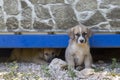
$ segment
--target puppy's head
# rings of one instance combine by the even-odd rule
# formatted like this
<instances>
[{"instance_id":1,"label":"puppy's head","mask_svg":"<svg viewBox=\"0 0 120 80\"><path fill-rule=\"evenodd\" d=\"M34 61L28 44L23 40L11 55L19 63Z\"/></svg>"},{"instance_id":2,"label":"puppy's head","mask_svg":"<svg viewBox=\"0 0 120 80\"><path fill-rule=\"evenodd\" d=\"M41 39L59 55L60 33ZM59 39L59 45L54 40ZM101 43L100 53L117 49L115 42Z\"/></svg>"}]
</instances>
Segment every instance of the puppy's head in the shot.
<instances>
[{"instance_id":1,"label":"puppy's head","mask_svg":"<svg viewBox=\"0 0 120 80\"><path fill-rule=\"evenodd\" d=\"M88 42L89 37L91 36L91 32L88 28L81 24L79 25L78 25L68 30L68 34L70 38L71 39L75 41L77 42L75 43L82 44Z\"/></svg>"},{"instance_id":2,"label":"puppy's head","mask_svg":"<svg viewBox=\"0 0 120 80\"><path fill-rule=\"evenodd\" d=\"M54 58L60 54L60 49L50 48L44 48L44 57L47 62L51 62L53 58Z\"/></svg>"}]
</instances>

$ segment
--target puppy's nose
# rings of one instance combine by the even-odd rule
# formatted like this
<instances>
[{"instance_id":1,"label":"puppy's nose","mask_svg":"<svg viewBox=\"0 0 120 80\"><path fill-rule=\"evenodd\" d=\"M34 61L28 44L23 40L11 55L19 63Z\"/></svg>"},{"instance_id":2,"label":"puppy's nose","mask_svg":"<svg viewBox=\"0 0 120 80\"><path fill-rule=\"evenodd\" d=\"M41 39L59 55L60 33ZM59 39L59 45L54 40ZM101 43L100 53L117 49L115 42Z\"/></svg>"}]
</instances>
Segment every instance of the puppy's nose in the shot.
<instances>
[{"instance_id":1,"label":"puppy's nose","mask_svg":"<svg viewBox=\"0 0 120 80\"><path fill-rule=\"evenodd\" d=\"M85 40L80 40L81 43L85 42L83 41Z\"/></svg>"},{"instance_id":2,"label":"puppy's nose","mask_svg":"<svg viewBox=\"0 0 120 80\"><path fill-rule=\"evenodd\" d=\"M50 63L51 62L53 58L51 58L46 61Z\"/></svg>"}]
</instances>

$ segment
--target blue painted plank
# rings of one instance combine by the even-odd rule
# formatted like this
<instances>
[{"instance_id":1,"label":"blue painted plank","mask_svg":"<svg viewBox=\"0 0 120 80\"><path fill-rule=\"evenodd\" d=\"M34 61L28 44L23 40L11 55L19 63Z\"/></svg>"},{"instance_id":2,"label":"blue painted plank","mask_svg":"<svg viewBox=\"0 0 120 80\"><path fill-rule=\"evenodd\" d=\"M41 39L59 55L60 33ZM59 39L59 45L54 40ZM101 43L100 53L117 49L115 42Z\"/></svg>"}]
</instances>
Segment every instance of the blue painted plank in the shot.
<instances>
[{"instance_id":1,"label":"blue painted plank","mask_svg":"<svg viewBox=\"0 0 120 80\"><path fill-rule=\"evenodd\" d=\"M0 35L0 48L59 48L66 47L68 43L68 39L69 39L67 35Z\"/></svg>"},{"instance_id":2,"label":"blue painted plank","mask_svg":"<svg viewBox=\"0 0 120 80\"><path fill-rule=\"evenodd\" d=\"M0 48L66 48L68 44L69 37L65 34L47 35L45 34L43 35L44 34L37 35L33 34L35 35L30 34L32 35L27 35L23 34L25 35L0 35ZM120 47L120 35L118 34L94 34L90 39L90 46L94 48L116 48Z\"/></svg>"},{"instance_id":3,"label":"blue painted plank","mask_svg":"<svg viewBox=\"0 0 120 80\"><path fill-rule=\"evenodd\" d=\"M96 48L120 48L120 34L94 34L90 39L90 43L91 47Z\"/></svg>"}]
</instances>

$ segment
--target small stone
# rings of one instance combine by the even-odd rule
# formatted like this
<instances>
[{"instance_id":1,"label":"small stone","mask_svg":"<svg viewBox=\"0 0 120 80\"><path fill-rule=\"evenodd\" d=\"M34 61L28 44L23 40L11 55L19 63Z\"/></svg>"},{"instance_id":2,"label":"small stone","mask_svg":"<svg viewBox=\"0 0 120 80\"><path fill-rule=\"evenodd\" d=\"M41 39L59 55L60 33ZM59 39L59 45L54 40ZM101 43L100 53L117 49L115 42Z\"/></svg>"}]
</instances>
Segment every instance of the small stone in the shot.
<instances>
[{"instance_id":1,"label":"small stone","mask_svg":"<svg viewBox=\"0 0 120 80\"><path fill-rule=\"evenodd\" d=\"M27 29L31 30L32 24L33 23L29 20L21 20L21 27L23 27L23 29Z\"/></svg>"},{"instance_id":2,"label":"small stone","mask_svg":"<svg viewBox=\"0 0 120 80\"><path fill-rule=\"evenodd\" d=\"M54 26L55 24L54 25L53 20L49 20L48 23L49 25Z\"/></svg>"},{"instance_id":3,"label":"small stone","mask_svg":"<svg viewBox=\"0 0 120 80\"><path fill-rule=\"evenodd\" d=\"M120 8L114 8L108 13L107 14L107 18L110 19L120 19Z\"/></svg>"},{"instance_id":4,"label":"small stone","mask_svg":"<svg viewBox=\"0 0 120 80\"><path fill-rule=\"evenodd\" d=\"M79 18L82 22L82 20L86 20L95 13L92 11L88 11L86 12L82 12L79 14Z\"/></svg>"},{"instance_id":5,"label":"small stone","mask_svg":"<svg viewBox=\"0 0 120 80\"><path fill-rule=\"evenodd\" d=\"M4 0L4 9L7 14L11 15L15 15L19 13L18 8L18 0Z\"/></svg>"},{"instance_id":6,"label":"small stone","mask_svg":"<svg viewBox=\"0 0 120 80\"><path fill-rule=\"evenodd\" d=\"M95 25L96 26L93 26L92 25L91 30L95 30L96 31L102 29L100 27Z\"/></svg>"},{"instance_id":7,"label":"small stone","mask_svg":"<svg viewBox=\"0 0 120 80\"><path fill-rule=\"evenodd\" d=\"M60 3L64 3L64 0L30 0L31 3L36 4L44 4L42 5L49 4L53 4Z\"/></svg>"},{"instance_id":8,"label":"small stone","mask_svg":"<svg viewBox=\"0 0 120 80\"><path fill-rule=\"evenodd\" d=\"M27 8L28 6L26 2L25 1L21 1L21 7L23 8Z\"/></svg>"},{"instance_id":9,"label":"small stone","mask_svg":"<svg viewBox=\"0 0 120 80\"><path fill-rule=\"evenodd\" d=\"M76 0L66 0L69 4L73 4L75 1Z\"/></svg>"},{"instance_id":10,"label":"small stone","mask_svg":"<svg viewBox=\"0 0 120 80\"><path fill-rule=\"evenodd\" d=\"M32 27L32 10L29 6L28 8L27 5L23 7L22 14L21 27L23 27L23 29L31 29ZM25 5L25 2L24 3Z\"/></svg>"},{"instance_id":11,"label":"small stone","mask_svg":"<svg viewBox=\"0 0 120 80\"><path fill-rule=\"evenodd\" d=\"M118 66L119 68L115 68L114 71L116 74L120 74L120 68L119 63Z\"/></svg>"},{"instance_id":12,"label":"small stone","mask_svg":"<svg viewBox=\"0 0 120 80\"><path fill-rule=\"evenodd\" d=\"M50 64L49 63L49 68L53 70L62 70L66 68L67 67L67 63L64 61L60 59L55 58L55 60L54 58Z\"/></svg>"},{"instance_id":13,"label":"small stone","mask_svg":"<svg viewBox=\"0 0 120 80\"><path fill-rule=\"evenodd\" d=\"M35 5L35 10L37 17L39 17L41 19L47 19L51 18L50 14L47 8L42 7L44 6L39 5Z\"/></svg>"},{"instance_id":14,"label":"small stone","mask_svg":"<svg viewBox=\"0 0 120 80\"><path fill-rule=\"evenodd\" d=\"M28 0L33 4L39 4L40 1L43 2L40 0Z\"/></svg>"},{"instance_id":15,"label":"small stone","mask_svg":"<svg viewBox=\"0 0 120 80\"><path fill-rule=\"evenodd\" d=\"M101 30L110 30L111 28L110 24L108 23L101 23L99 26Z\"/></svg>"},{"instance_id":16,"label":"small stone","mask_svg":"<svg viewBox=\"0 0 120 80\"><path fill-rule=\"evenodd\" d=\"M3 15L4 17L1 6L0 8L0 30L3 31L6 27L4 22L4 18Z\"/></svg>"},{"instance_id":17,"label":"small stone","mask_svg":"<svg viewBox=\"0 0 120 80\"><path fill-rule=\"evenodd\" d=\"M51 30L52 28L52 26L51 26L46 23L45 23L38 21L35 20L33 24L33 28L38 31L39 31L43 30L41 31L46 30Z\"/></svg>"},{"instance_id":18,"label":"small stone","mask_svg":"<svg viewBox=\"0 0 120 80\"><path fill-rule=\"evenodd\" d=\"M54 17L54 19L56 23L56 27L59 29L64 29L64 30L72 27L78 24L78 22L75 15L74 10L70 7L72 6L65 4L61 4L63 5L51 5L51 8L50 6L52 13L52 14Z\"/></svg>"},{"instance_id":19,"label":"small stone","mask_svg":"<svg viewBox=\"0 0 120 80\"><path fill-rule=\"evenodd\" d=\"M2 7L0 7L0 17L3 17L3 14Z\"/></svg>"},{"instance_id":20,"label":"small stone","mask_svg":"<svg viewBox=\"0 0 120 80\"><path fill-rule=\"evenodd\" d=\"M100 4L100 8L105 8L109 6L109 4L114 5L118 5L119 7L120 3L120 0L102 0L102 3Z\"/></svg>"},{"instance_id":21,"label":"small stone","mask_svg":"<svg viewBox=\"0 0 120 80\"><path fill-rule=\"evenodd\" d=\"M22 10L22 18L23 20L27 20L31 21L32 19L32 9L28 7Z\"/></svg>"},{"instance_id":22,"label":"small stone","mask_svg":"<svg viewBox=\"0 0 120 80\"><path fill-rule=\"evenodd\" d=\"M113 21L109 21L110 24L112 28L120 28L120 21L115 21L117 20Z\"/></svg>"},{"instance_id":23,"label":"small stone","mask_svg":"<svg viewBox=\"0 0 120 80\"><path fill-rule=\"evenodd\" d=\"M94 74L94 72L95 74L94 69L84 68L86 69L81 70L80 72L85 76L89 76Z\"/></svg>"},{"instance_id":24,"label":"small stone","mask_svg":"<svg viewBox=\"0 0 120 80\"><path fill-rule=\"evenodd\" d=\"M3 17L0 17L0 31L4 31L6 27L4 21Z\"/></svg>"},{"instance_id":25,"label":"small stone","mask_svg":"<svg viewBox=\"0 0 120 80\"><path fill-rule=\"evenodd\" d=\"M90 17L86 20L81 23L87 26L91 26L99 24L101 22L105 22L106 20L102 14L101 15L100 11L96 10L98 11L94 11L96 12L92 15L90 16L92 17Z\"/></svg>"},{"instance_id":26,"label":"small stone","mask_svg":"<svg viewBox=\"0 0 120 80\"><path fill-rule=\"evenodd\" d=\"M78 71L74 70L76 76L81 79L88 79L89 77L90 76L95 74L94 69L88 69L86 68L80 71Z\"/></svg>"},{"instance_id":27,"label":"small stone","mask_svg":"<svg viewBox=\"0 0 120 80\"><path fill-rule=\"evenodd\" d=\"M79 11L85 11L97 9L97 0L78 0L77 4L76 5L76 10Z\"/></svg>"},{"instance_id":28,"label":"small stone","mask_svg":"<svg viewBox=\"0 0 120 80\"><path fill-rule=\"evenodd\" d=\"M19 28L18 21L15 17L12 17L8 18L6 23L7 29L8 31L12 31L18 29Z\"/></svg>"}]
</instances>

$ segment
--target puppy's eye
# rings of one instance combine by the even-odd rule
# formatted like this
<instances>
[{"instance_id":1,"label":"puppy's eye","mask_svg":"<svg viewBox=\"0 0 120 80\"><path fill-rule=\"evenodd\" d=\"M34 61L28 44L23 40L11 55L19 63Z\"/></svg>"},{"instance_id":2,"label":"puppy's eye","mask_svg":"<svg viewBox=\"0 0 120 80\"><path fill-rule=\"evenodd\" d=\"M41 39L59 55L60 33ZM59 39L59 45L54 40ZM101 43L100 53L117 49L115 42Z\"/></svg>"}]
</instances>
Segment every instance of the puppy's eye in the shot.
<instances>
[{"instance_id":1,"label":"puppy's eye","mask_svg":"<svg viewBox=\"0 0 120 80\"><path fill-rule=\"evenodd\" d=\"M74 35L79 36L81 35L78 33Z\"/></svg>"},{"instance_id":2,"label":"puppy's eye","mask_svg":"<svg viewBox=\"0 0 120 80\"><path fill-rule=\"evenodd\" d=\"M87 35L87 32L83 32L82 35Z\"/></svg>"}]
</instances>

